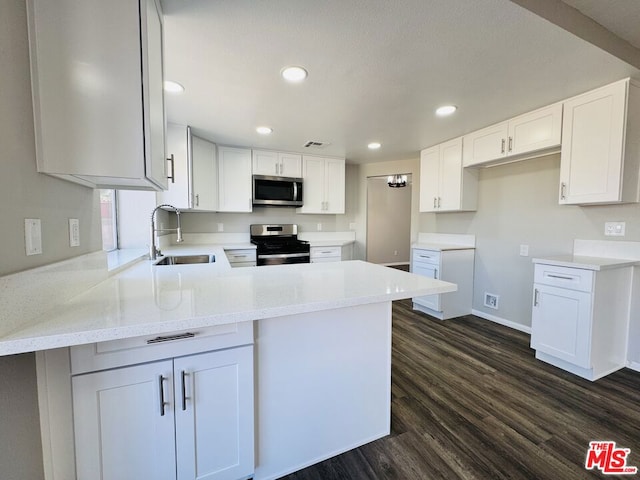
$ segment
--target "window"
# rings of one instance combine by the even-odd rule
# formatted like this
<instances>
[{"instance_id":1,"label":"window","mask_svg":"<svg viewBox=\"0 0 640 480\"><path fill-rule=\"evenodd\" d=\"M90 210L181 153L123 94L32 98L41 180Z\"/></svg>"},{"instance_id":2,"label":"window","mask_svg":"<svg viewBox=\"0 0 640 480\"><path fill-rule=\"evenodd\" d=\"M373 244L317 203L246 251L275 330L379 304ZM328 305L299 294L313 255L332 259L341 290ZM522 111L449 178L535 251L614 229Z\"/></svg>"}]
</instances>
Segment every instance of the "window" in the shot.
<instances>
[{"instance_id":1,"label":"window","mask_svg":"<svg viewBox=\"0 0 640 480\"><path fill-rule=\"evenodd\" d=\"M114 190L100 190L100 206L102 233L103 250L108 251L116 250L118 247L117 224L116 191Z\"/></svg>"}]
</instances>

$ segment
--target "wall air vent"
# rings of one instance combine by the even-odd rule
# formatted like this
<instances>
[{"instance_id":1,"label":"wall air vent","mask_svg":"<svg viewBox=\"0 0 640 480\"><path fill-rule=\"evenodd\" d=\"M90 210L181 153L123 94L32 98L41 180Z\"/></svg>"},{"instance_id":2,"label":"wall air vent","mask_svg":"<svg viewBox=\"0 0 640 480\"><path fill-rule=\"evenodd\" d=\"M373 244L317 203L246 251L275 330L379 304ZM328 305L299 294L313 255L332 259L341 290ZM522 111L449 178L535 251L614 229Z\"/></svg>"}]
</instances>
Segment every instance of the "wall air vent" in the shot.
<instances>
[{"instance_id":1,"label":"wall air vent","mask_svg":"<svg viewBox=\"0 0 640 480\"><path fill-rule=\"evenodd\" d=\"M326 142L316 141L309 141L304 144L305 149L306 148L323 148L329 145L331 143Z\"/></svg>"}]
</instances>

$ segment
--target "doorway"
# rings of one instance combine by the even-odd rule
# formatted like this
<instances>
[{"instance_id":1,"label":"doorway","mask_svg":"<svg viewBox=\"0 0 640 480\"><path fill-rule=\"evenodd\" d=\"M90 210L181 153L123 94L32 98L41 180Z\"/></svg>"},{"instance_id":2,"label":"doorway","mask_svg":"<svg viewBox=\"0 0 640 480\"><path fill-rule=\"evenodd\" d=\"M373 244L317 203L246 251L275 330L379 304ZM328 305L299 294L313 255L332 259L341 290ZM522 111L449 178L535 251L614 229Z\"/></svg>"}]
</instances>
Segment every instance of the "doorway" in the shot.
<instances>
[{"instance_id":1,"label":"doorway","mask_svg":"<svg viewBox=\"0 0 640 480\"><path fill-rule=\"evenodd\" d=\"M409 265L410 256L411 204L412 193L411 174L406 174L407 186L399 188L390 188L387 182L388 176L367 177L367 223L366 258L368 262L386 265Z\"/></svg>"}]
</instances>

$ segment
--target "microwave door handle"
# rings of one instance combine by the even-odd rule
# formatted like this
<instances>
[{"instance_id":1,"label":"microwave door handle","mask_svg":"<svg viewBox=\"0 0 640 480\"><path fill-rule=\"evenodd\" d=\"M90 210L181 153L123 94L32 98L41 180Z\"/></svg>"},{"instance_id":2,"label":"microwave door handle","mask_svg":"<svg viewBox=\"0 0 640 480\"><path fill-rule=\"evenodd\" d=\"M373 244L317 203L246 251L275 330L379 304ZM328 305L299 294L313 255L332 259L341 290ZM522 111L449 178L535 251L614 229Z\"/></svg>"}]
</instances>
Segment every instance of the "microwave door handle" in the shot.
<instances>
[{"instance_id":1,"label":"microwave door handle","mask_svg":"<svg viewBox=\"0 0 640 480\"><path fill-rule=\"evenodd\" d=\"M298 200L298 183L297 181L293 181L293 200L296 201Z\"/></svg>"}]
</instances>

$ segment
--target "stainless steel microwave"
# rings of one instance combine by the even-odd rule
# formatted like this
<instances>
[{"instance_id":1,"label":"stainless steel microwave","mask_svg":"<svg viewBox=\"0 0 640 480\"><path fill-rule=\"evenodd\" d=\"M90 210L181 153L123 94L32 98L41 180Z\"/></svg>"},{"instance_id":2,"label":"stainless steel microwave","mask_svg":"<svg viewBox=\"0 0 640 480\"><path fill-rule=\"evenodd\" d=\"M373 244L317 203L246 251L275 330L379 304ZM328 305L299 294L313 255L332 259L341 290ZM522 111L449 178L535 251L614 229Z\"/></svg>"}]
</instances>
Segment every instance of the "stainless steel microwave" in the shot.
<instances>
[{"instance_id":1,"label":"stainless steel microwave","mask_svg":"<svg viewBox=\"0 0 640 480\"><path fill-rule=\"evenodd\" d=\"M298 207L303 205L303 178L278 177L274 176L253 175L253 204L267 206L294 206Z\"/></svg>"}]
</instances>

